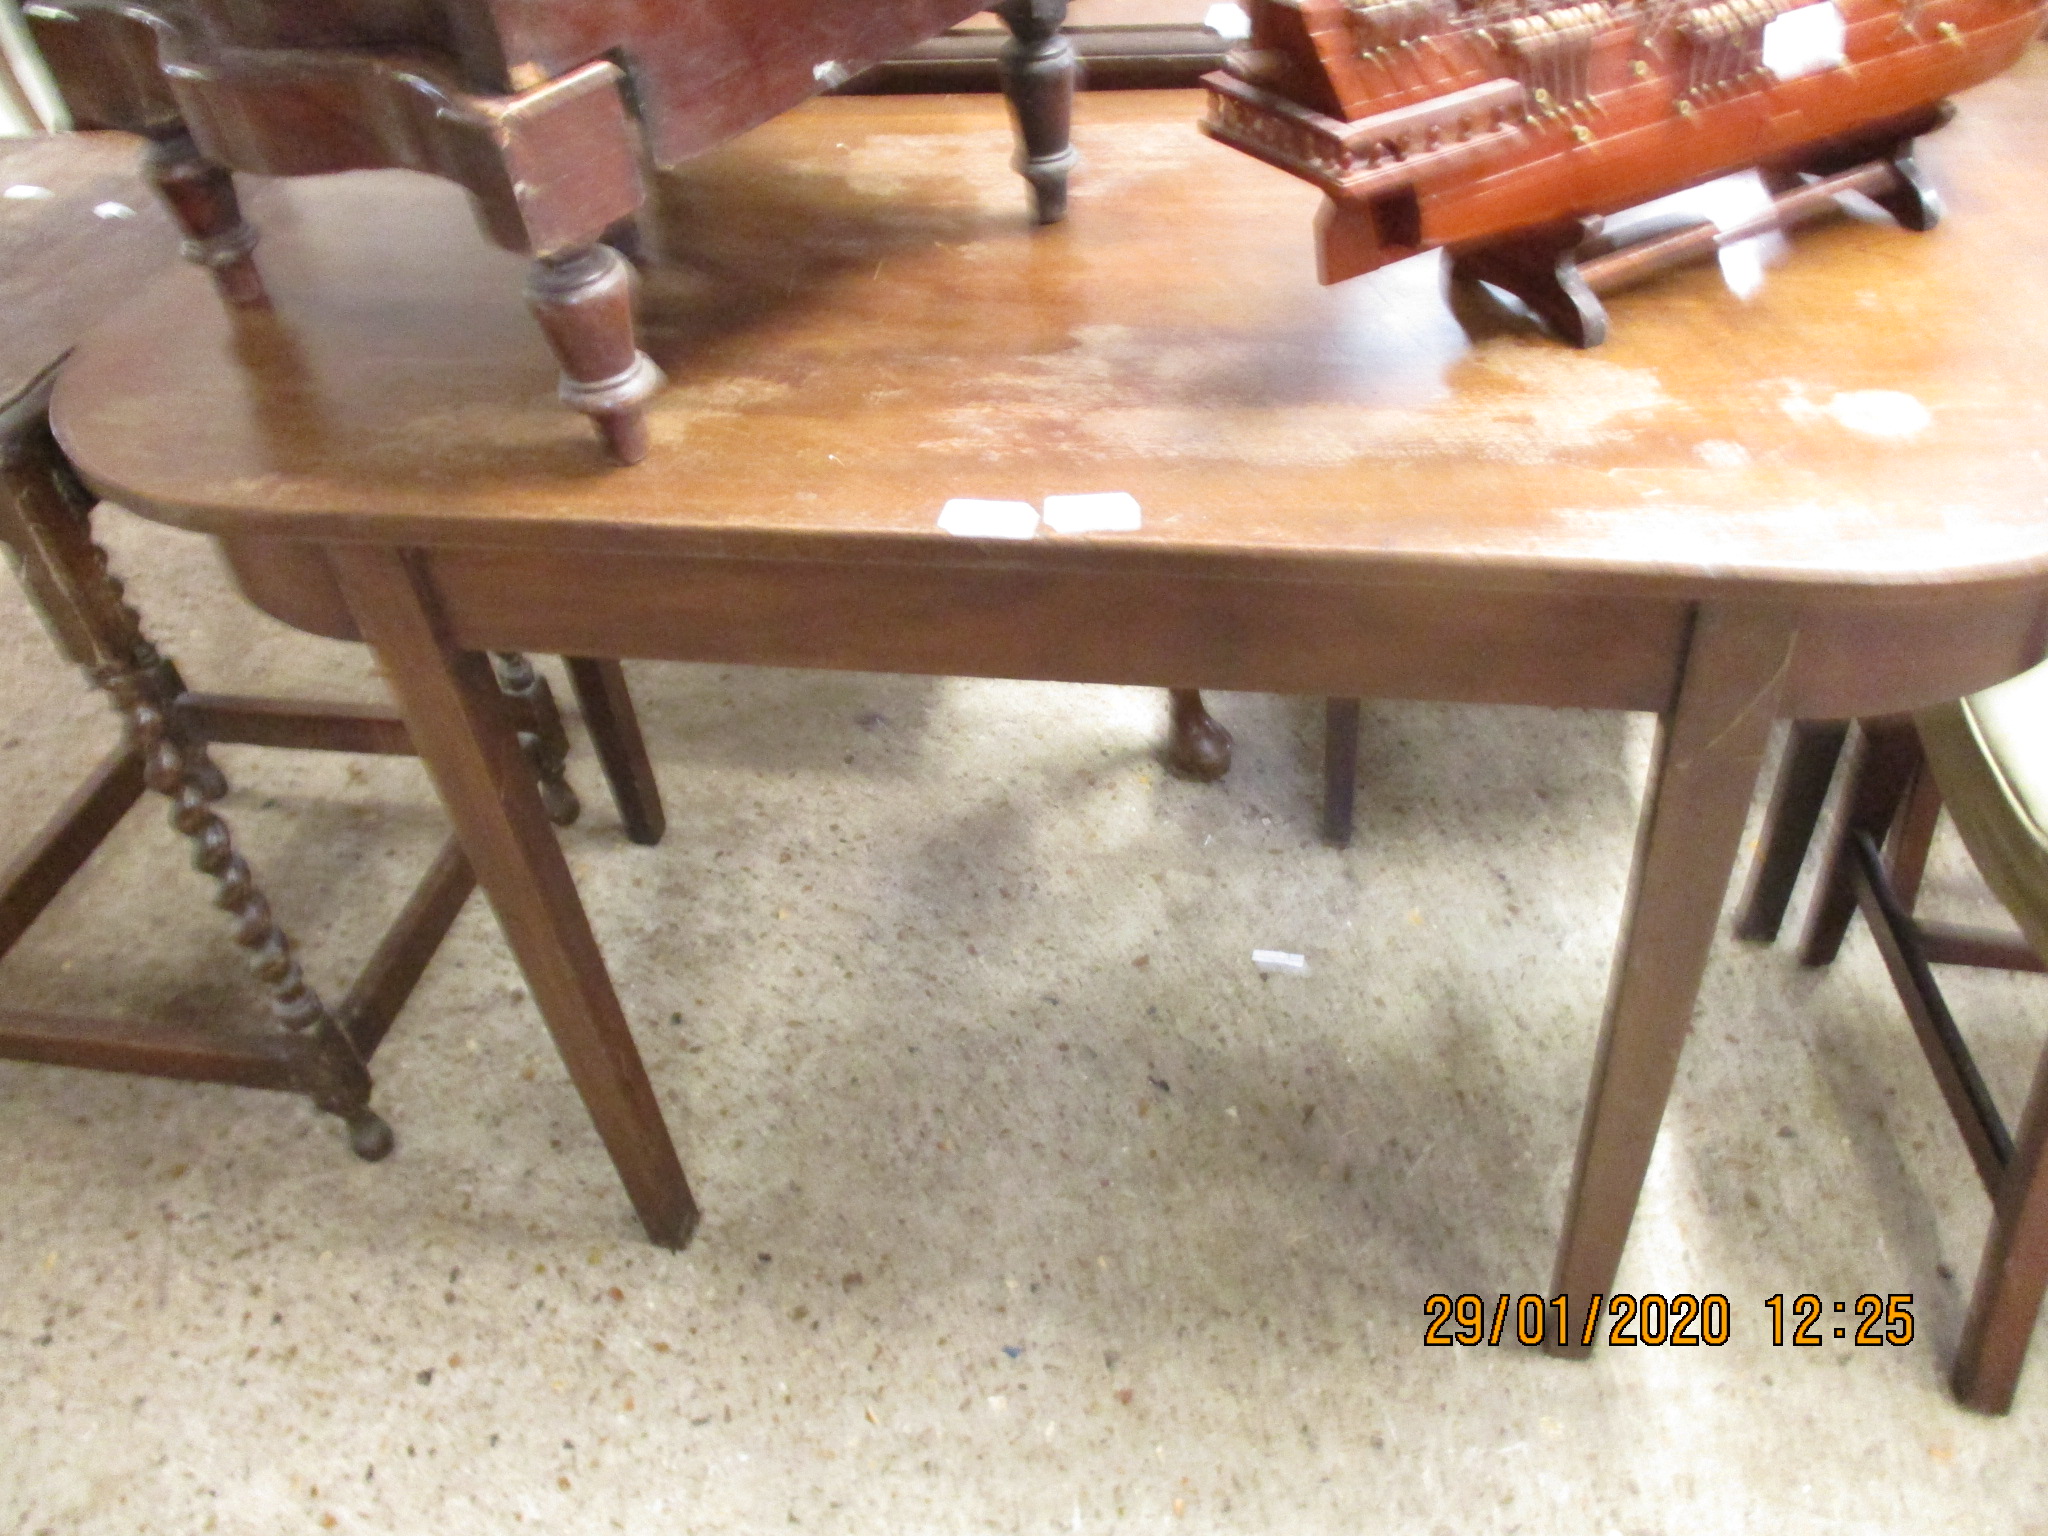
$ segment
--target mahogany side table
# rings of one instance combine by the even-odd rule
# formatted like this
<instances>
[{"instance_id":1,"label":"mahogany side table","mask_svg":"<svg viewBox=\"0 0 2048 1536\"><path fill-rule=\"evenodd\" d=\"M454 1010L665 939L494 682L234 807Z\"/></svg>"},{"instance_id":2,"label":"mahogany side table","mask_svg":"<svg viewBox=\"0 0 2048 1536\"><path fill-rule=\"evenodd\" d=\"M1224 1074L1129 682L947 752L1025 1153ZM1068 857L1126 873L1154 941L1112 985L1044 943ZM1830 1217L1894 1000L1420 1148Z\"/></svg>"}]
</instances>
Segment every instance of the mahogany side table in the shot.
<instances>
[{"instance_id":1,"label":"mahogany side table","mask_svg":"<svg viewBox=\"0 0 2048 1536\"><path fill-rule=\"evenodd\" d=\"M498 645L692 661L1650 711L1660 726L1551 1289L1571 1300L1564 1354L1590 1350L1589 1315L1610 1290L1674 1076L1773 722L1884 713L1966 693L2030 667L2048 650L2047 303L2011 280L2038 257L2048 115L2041 56L1980 92L1928 154L1953 216L1926 240L1848 221L1823 229L1746 305L1709 273L1683 275L1638 298L1616 341L1595 359L1551 347L1506 317L1455 319L1425 261L1324 290L1292 237L1315 194L1194 136L1185 93L1084 96L1076 141L1109 176L1078 186L1069 222L1032 236L958 147L1001 131L1000 110L970 99L853 98L810 105L689 168L677 190L707 214L674 235L688 280L649 280L649 341L679 383L651 407L652 453L636 475L590 473L576 432L549 408L551 363L496 280L508 260L453 238L464 209L435 185L293 184L293 226L271 245L272 310L226 313L191 272L167 277L78 349L55 398L56 429L93 486L144 514L218 537L261 607L300 627L370 642L650 1238L681 1244L695 1210L586 914L492 698L485 653ZM963 538L937 526L946 500L1112 491L1143 508L1136 531Z\"/></svg>"},{"instance_id":2,"label":"mahogany side table","mask_svg":"<svg viewBox=\"0 0 2048 1536\"><path fill-rule=\"evenodd\" d=\"M370 1108L367 1064L475 884L467 860L453 841L445 847L343 1001L331 1009L302 976L293 948L215 806L228 789L207 745L235 743L410 756L412 740L394 709L195 693L148 639L91 533L92 499L51 437L45 413L59 362L85 326L170 264L174 236L134 170L134 140L110 133L0 140L0 289L9 323L0 334L0 541L62 651L113 698L127 735L28 846L0 869L0 957L11 951L147 787L172 801L171 823L192 842L195 866L217 883L216 901L269 997L276 1028L264 1034L0 1007L0 1057L301 1092L347 1122L355 1151L373 1161L391 1150L391 1130ZM618 663L572 657L567 665L630 837L652 843L663 831L660 800ZM545 678L519 652L503 651L495 658L506 712L552 819L573 821L581 807L563 772L569 741Z\"/></svg>"}]
</instances>

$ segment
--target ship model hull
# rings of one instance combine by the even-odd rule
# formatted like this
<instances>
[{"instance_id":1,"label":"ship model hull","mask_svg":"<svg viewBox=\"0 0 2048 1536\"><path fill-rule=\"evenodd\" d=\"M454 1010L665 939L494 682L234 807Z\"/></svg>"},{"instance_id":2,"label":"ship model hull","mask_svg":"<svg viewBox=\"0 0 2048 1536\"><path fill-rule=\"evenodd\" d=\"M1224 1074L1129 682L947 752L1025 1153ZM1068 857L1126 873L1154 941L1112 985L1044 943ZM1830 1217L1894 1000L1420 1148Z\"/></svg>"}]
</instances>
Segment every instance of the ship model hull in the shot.
<instances>
[{"instance_id":1,"label":"ship model hull","mask_svg":"<svg viewBox=\"0 0 2048 1536\"><path fill-rule=\"evenodd\" d=\"M1935 210L1911 169L1910 139L1943 120L1945 98L2007 68L2042 28L2043 0L1846 0L1798 6L1787 0L1621 0L1543 7L1511 0L1250 0L1252 36L1222 72L1208 76L1207 134L1319 186L1329 197L1317 227L1321 279L1331 284L1439 246L1486 279L1538 268L1571 288L1571 251L1605 216L1736 171L1761 168L1774 192L1794 192L1810 174L1837 179L1810 191L1867 190L1914 228L1931 224ZM1839 175L1864 160L1877 169Z\"/></svg>"}]
</instances>

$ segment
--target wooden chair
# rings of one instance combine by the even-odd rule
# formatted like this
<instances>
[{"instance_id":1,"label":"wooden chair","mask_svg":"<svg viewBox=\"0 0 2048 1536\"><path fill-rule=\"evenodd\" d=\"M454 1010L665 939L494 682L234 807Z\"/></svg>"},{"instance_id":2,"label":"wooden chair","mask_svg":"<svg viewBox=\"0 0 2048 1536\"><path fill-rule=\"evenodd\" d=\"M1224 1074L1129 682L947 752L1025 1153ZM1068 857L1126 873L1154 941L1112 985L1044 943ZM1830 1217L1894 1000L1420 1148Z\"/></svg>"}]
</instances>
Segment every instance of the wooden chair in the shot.
<instances>
[{"instance_id":1,"label":"wooden chair","mask_svg":"<svg viewBox=\"0 0 2048 1536\"><path fill-rule=\"evenodd\" d=\"M1831 963L1856 911L1862 911L1993 1206L1992 1222L1952 1375L1954 1394L1967 1406L1992 1415L2009 1410L2048 1279L2048 1049L2044 1051L2015 1135L2010 1132L1950 1013L1930 968L1942 964L2040 972L2048 955L2048 666L1993 689L1912 717L1859 722L1836 826L1816 890L1801 950L1802 964ZM1767 941L1775 937L1847 735L1846 726L1794 725L1736 930L1744 938ZM2019 923L2019 935L1920 919L1914 912L1932 838L1943 807L1988 885Z\"/></svg>"},{"instance_id":2,"label":"wooden chair","mask_svg":"<svg viewBox=\"0 0 2048 1536\"><path fill-rule=\"evenodd\" d=\"M150 642L91 532L93 501L51 434L46 413L57 364L86 323L168 262L173 242L132 174L132 141L104 134L55 136L0 145L0 178L33 194L0 202L0 271L9 323L0 336L0 541L61 650L114 699L127 737L0 875L0 958L12 949L147 788L169 799L172 825L192 843L194 864L217 883L215 904L230 915L233 936L268 993L278 1031L233 1035L169 1024L0 1008L0 1057L300 1092L347 1123L355 1152L372 1161L391 1150L391 1130L370 1108L368 1062L475 884L468 862L451 837L341 1004L331 1009L302 976L293 948L215 807L228 788L207 747L221 742L410 756L414 746L395 709L195 693ZM664 831L660 798L618 663L571 658L569 672L629 837L652 844ZM497 675L552 820L572 822L581 808L562 771L570 743L547 682L521 654L496 656Z\"/></svg>"}]
</instances>

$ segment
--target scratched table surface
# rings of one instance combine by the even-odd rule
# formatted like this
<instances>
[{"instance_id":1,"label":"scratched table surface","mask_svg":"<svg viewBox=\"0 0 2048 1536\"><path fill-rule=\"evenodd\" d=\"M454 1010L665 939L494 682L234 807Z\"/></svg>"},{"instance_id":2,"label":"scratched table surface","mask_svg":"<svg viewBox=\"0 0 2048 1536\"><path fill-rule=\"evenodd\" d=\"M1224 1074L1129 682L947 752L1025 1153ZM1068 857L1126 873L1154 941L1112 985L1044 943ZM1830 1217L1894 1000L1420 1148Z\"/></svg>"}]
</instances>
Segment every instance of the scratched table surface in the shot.
<instances>
[{"instance_id":1,"label":"scratched table surface","mask_svg":"<svg viewBox=\"0 0 2048 1536\"><path fill-rule=\"evenodd\" d=\"M1612 340L1590 354L1569 351L1479 296L1446 301L1434 256L1329 289L1312 276L1313 191L1196 135L1194 98L1131 92L1084 100L1073 221L1039 232L1024 221L998 106L969 98L820 101L688 167L661 188L663 264L645 295L650 347L674 382L653 406L654 457L639 472L611 475L554 400L553 367L516 298L516 259L461 238L459 193L397 172L277 187L263 259L275 311L239 319L213 303L196 271L129 313L136 344L86 357L66 382L69 433L93 438L92 473L113 494L190 528L311 538L624 544L672 552L772 553L799 540L807 558L970 559L934 525L944 494L1039 501L1048 493L1126 490L1144 506L1142 530L1090 538L1089 561L1266 557L1362 575L1414 560L1570 583L1991 581L2046 569L2048 307L2024 297L2044 222L2035 193L2048 162L2048 62L2038 48L2017 71L1964 97L1959 120L1923 145L1949 215L1932 235L1910 235L1874 214L1800 232L1746 301L1709 265L1616 298ZM348 243L325 235L371 218L447 237ZM1001 557L1059 564L1073 542L1044 538ZM130 433L107 414L149 416L161 429Z\"/></svg>"}]
</instances>

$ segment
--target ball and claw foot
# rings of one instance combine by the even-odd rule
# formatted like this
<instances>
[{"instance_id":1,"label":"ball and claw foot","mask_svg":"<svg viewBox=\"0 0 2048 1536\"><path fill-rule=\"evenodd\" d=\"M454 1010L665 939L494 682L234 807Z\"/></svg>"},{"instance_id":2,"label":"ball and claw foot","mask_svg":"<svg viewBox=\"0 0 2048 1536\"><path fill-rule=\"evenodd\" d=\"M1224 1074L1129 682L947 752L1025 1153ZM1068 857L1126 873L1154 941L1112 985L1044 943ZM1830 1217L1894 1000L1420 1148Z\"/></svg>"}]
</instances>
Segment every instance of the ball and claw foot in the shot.
<instances>
[{"instance_id":1,"label":"ball and claw foot","mask_svg":"<svg viewBox=\"0 0 2048 1536\"><path fill-rule=\"evenodd\" d=\"M387 1122L380 1116L366 1107L347 1116L346 1121L350 1145L355 1155L363 1161L373 1163L381 1161L391 1153L395 1146L395 1136Z\"/></svg>"},{"instance_id":2,"label":"ball and claw foot","mask_svg":"<svg viewBox=\"0 0 2048 1536\"><path fill-rule=\"evenodd\" d=\"M1171 690L1172 713L1170 734L1165 755L1168 766L1176 773L1199 782L1216 782L1227 774L1231 765L1233 740L1230 733L1208 714L1197 690Z\"/></svg>"}]
</instances>

